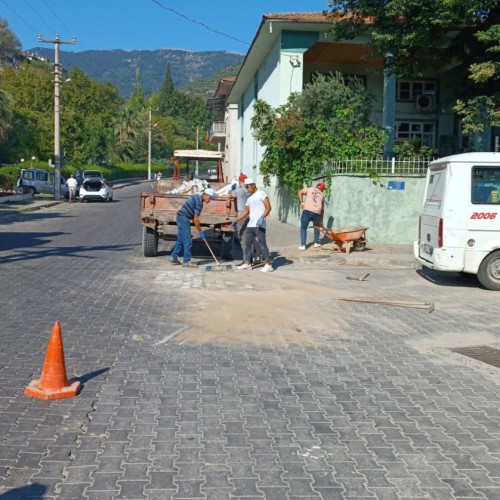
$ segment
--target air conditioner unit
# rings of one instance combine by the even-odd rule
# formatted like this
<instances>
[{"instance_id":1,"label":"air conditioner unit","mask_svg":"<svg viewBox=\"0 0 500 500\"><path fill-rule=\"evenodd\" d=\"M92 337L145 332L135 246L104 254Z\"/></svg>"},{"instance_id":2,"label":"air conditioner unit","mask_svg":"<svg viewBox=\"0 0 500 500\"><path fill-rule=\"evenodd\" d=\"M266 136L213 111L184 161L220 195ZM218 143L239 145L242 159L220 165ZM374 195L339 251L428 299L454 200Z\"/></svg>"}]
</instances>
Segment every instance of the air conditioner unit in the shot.
<instances>
[{"instance_id":1,"label":"air conditioner unit","mask_svg":"<svg viewBox=\"0 0 500 500\"><path fill-rule=\"evenodd\" d=\"M421 112L429 111L433 111L435 108L435 99L434 95L423 94L416 96L416 111Z\"/></svg>"}]
</instances>

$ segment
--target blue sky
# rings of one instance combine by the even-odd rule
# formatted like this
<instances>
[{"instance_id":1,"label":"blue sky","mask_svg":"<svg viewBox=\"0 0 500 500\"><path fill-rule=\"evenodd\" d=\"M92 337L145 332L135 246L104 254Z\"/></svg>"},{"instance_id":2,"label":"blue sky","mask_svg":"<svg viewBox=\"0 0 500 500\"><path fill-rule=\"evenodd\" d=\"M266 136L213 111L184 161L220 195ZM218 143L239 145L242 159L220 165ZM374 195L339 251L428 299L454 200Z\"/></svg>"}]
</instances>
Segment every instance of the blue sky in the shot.
<instances>
[{"instance_id":1,"label":"blue sky","mask_svg":"<svg viewBox=\"0 0 500 500\"><path fill-rule=\"evenodd\" d=\"M93 0L0 0L0 16L7 19L11 30L15 32L25 49L41 46L37 39L39 32L46 39L53 39L57 33L62 41L70 41L73 35L77 35L77 45L63 45L60 50L77 51L107 49L125 49L134 50L172 48L200 51L214 50L246 53L264 14L283 12L318 12L328 8L328 0Z\"/></svg>"}]
</instances>

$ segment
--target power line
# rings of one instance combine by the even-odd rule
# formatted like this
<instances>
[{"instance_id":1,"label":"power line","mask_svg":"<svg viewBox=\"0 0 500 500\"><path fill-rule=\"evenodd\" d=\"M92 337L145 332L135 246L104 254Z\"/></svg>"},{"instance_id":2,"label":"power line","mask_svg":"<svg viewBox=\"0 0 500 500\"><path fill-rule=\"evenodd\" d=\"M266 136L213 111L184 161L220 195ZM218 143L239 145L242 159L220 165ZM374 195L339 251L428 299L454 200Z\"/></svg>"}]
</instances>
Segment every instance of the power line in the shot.
<instances>
[{"instance_id":1,"label":"power line","mask_svg":"<svg viewBox=\"0 0 500 500\"><path fill-rule=\"evenodd\" d=\"M37 34L37 30L30 25L28 21L27 21L21 16L13 9L8 5L6 4L4 0L0 0L5 7L9 10L19 19L25 24L36 34Z\"/></svg>"},{"instance_id":2,"label":"power line","mask_svg":"<svg viewBox=\"0 0 500 500\"><path fill-rule=\"evenodd\" d=\"M53 30L53 29L39 13L26 1L28 0L24 0L25 3L35 14L51 31L56 32L56 30Z\"/></svg>"},{"instance_id":3,"label":"power line","mask_svg":"<svg viewBox=\"0 0 500 500\"><path fill-rule=\"evenodd\" d=\"M46 7L59 22L66 30L69 35L73 36L74 33L71 32L64 23L59 17L52 9L47 3L45 0L42 0L43 3Z\"/></svg>"},{"instance_id":4,"label":"power line","mask_svg":"<svg viewBox=\"0 0 500 500\"><path fill-rule=\"evenodd\" d=\"M246 45L251 45L247 42L239 39L230 35L224 33L220 31L216 30L201 22L191 18L171 8L164 5L158 0L150 0L161 8L170 12L192 23L197 24L203 27L209 31L215 34L223 36Z\"/></svg>"}]
</instances>

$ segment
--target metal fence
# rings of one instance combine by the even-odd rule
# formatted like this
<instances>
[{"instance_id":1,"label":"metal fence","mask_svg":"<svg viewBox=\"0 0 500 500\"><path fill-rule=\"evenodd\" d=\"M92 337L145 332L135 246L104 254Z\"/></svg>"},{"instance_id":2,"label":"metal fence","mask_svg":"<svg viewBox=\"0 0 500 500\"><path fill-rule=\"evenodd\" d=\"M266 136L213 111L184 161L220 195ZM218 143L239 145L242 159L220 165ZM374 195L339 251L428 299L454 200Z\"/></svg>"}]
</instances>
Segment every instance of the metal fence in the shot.
<instances>
[{"instance_id":1,"label":"metal fence","mask_svg":"<svg viewBox=\"0 0 500 500\"><path fill-rule=\"evenodd\" d=\"M330 163L326 166L333 174L371 173L379 175L403 175L426 176L428 164L435 158L412 157L414 158L397 158L386 159L382 158L368 159L359 159L336 161Z\"/></svg>"}]
</instances>

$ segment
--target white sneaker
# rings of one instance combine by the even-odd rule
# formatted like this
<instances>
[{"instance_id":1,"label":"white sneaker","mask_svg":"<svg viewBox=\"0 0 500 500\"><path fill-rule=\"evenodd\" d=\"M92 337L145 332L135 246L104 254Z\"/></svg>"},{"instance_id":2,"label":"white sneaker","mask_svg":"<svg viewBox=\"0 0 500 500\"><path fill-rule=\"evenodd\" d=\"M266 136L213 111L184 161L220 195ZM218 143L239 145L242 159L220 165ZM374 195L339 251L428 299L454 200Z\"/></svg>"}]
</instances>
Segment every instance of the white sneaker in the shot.
<instances>
[{"instance_id":1,"label":"white sneaker","mask_svg":"<svg viewBox=\"0 0 500 500\"><path fill-rule=\"evenodd\" d=\"M251 269L252 266L250 264L244 263L242 265L238 266L236 266L236 269L239 270L244 270Z\"/></svg>"},{"instance_id":2,"label":"white sneaker","mask_svg":"<svg viewBox=\"0 0 500 500\"><path fill-rule=\"evenodd\" d=\"M261 270L261 272L272 272L274 270L271 264L265 264L265 265Z\"/></svg>"},{"instance_id":3,"label":"white sneaker","mask_svg":"<svg viewBox=\"0 0 500 500\"><path fill-rule=\"evenodd\" d=\"M314 248L320 248L321 246L321 244L319 243L314 243Z\"/></svg>"},{"instance_id":4,"label":"white sneaker","mask_svg":"<svg viewBox=\"0 0 500 500\"><path fill-rule=\"evenodd\" d=\"M303 251L306 250L306 246L304 245L302 245L298 247L298 251L299 250Z\"/></svg>"}]
</instances>

